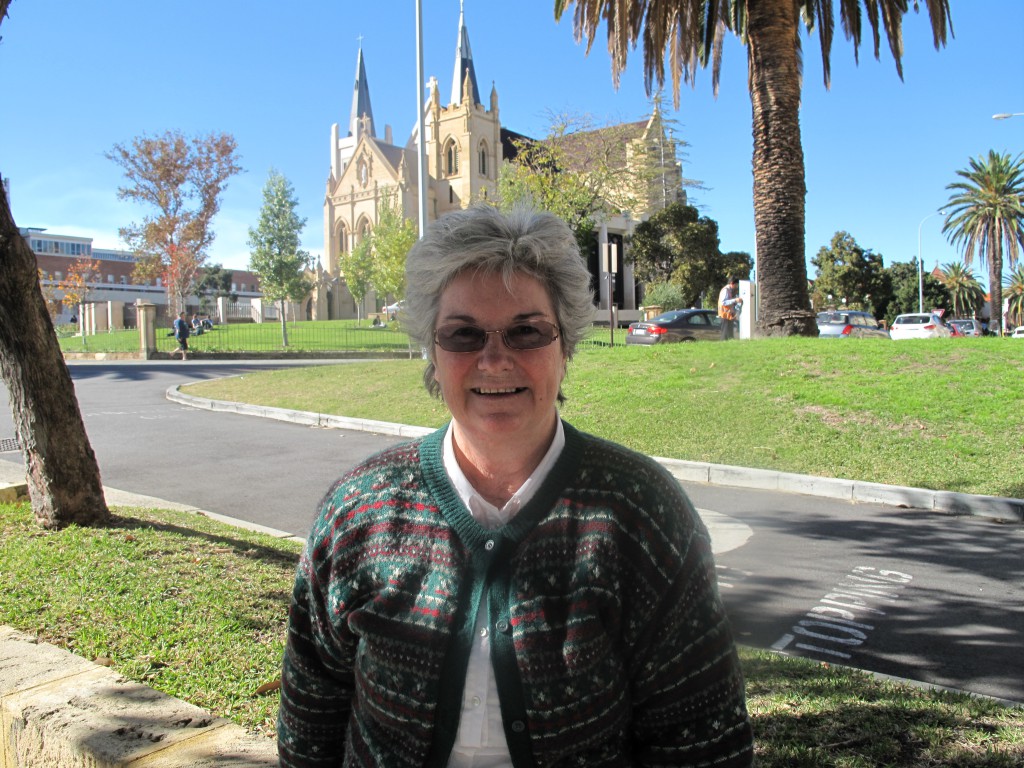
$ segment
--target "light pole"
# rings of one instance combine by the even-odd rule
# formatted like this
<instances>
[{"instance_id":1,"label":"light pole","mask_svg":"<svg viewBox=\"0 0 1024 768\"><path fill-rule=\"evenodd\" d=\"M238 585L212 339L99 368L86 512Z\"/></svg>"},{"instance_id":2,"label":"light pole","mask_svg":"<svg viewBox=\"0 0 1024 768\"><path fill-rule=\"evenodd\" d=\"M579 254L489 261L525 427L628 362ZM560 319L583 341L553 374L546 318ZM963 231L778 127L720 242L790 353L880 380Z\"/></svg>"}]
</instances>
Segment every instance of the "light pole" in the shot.
<instances>
[{"instance_id":1,"label":"light pole","mask_svg":"<svg viewBox=\"0 0 1024 768\"><path fill-rule=\"evenodd\" d=\"M921 240L922 227L925 221L934 216L946 214L944 210L940 210L924 217L919 224L918 233L919 290L919 313L923 313L923 258Z\"/></svg>"}]
</instances>

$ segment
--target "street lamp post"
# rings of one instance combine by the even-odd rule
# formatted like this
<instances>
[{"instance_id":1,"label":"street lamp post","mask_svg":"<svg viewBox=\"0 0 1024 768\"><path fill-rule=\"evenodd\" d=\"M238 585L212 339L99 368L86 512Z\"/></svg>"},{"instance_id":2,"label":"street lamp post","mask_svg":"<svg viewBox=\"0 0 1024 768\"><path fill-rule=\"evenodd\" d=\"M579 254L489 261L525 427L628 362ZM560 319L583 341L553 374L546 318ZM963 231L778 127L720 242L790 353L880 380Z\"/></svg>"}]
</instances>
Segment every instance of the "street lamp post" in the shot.
<instances>
[{"instance_id":1,"label":"street lamp post","mask_svg":"<svg viewBox=\"0 0 1024 768\"><path fill-rule=\"evenodd\" d=\"M946 214L944 210L940 210L924 217L919 224L918 233L919 291L919 313L923 313L923 260L921 235L923 223L933 216Z\"/></svg>"}]
</instances>

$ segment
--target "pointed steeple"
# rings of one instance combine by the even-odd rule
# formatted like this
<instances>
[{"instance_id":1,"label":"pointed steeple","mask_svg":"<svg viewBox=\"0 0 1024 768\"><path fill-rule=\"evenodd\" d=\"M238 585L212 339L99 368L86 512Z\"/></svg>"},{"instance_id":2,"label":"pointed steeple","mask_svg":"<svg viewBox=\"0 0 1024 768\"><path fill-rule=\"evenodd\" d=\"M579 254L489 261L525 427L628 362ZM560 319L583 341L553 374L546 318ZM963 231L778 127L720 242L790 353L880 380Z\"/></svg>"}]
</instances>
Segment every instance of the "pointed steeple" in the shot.
<instances>
[{"instance_id":1,"label":"pointed steeple","mask_svg":"<svg viewBox=\"0 0 1024 768\"><path fill-rule=\"evenodd\" d=\"M373 119L368 82L366 74L362 49L360 44L357 61L357 67L349 126L349 136L359 137L363 133L375 138Z\"/></svg>"},{"instance_id":2,"label":"pointed steeple","mask_svg":"<svg viewBox=\"0 0 1024 768\"><path fill-rule=\"evenodd\" d=\"M464 23L464 15L463 0L460 0L460 15L458 36L450 104L461 104L463 100L463 84L468 79L472 89L472 103L477 104L481 103L472 57L468 33Z\"/></svg>"}]
</instances>

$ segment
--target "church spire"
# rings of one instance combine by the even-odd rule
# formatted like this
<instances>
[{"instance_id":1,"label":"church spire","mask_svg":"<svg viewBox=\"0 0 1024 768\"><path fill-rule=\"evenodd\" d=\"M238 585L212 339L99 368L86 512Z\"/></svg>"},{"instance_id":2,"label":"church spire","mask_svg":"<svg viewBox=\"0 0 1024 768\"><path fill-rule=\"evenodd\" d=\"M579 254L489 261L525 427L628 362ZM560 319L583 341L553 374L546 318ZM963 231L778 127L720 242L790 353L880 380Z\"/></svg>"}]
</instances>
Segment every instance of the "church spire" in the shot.
<instances>
[{"instance_id":1,"label":"church spire","mask_svg":"<svg viewBox=\"0 0 1024 768\"><path fill-rule=\"evenodd\" d=\"M371 137L375 137L373 118L368 82L366 74L360 36L360 46L358 54L356 75L349 126L349 136L359 137L363 132Z\"/></svg>"},{"instance_id":2,"label":"church spire","mask_svg":"<svg viewBox=\"0 0 1024 768\"><path fill-rule=\"evenodd\" d=\"M481 104L477 83L468 34L464 22L464 15L463 0L460 0L460 11L459 28L450 104L461 104L463 100L463 85L467 79L472 89L472 104Z\"/></svg>"}]
</instances>

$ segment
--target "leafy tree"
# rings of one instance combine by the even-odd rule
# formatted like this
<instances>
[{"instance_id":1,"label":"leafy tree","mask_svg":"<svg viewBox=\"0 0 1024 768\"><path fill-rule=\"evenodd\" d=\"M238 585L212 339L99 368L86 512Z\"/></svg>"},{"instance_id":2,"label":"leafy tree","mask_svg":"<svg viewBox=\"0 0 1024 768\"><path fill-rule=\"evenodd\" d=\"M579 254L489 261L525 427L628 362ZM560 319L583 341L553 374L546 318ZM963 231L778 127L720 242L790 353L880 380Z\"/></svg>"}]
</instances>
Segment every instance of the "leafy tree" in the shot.
<instances>
[{"instance_id":1,"label":"leafy tree","mask_svg":"<svg viewBox=\"0 0 1024 768\"><path fill-rule=\"evenodd\" d=\"M835 26L832 2L817 0L678 0L669 3L652 0L555 0L554 11L557 20L569 6L575 5L574 28L578 40L586 37L588 54L603 21L607 23L607 38L615 86L626 65L627 55L642 36L645 85L649 93L664 84L666 59L671 73L675 107L679 105L680 82L695 83L697 67L712 63L712 83L717 94L723 39L727 29L736 33L748 48L748 83L752 106L754 198L761 332L776 335L817 335L816 322L809 308L804 250L805 176L799 119L802 79L800 23L819 32L825 87L830 86L830 54ZM902 80L902 19L909 9L909 0L842 0L839 5L841 26L857 57L866 18L872 32L875 59L879 57L880 29L884 31L899 74ZM945 44L949 17L949 0L926 0L936 49Z\"/></svg>"},{"instance_id":2,"label":"leafy tree","mask_svg":"<svg viewBox=\"0 0 1024 768\"><path fill-rule=\"evenodd\" d=\"M344 278L348 289L355 301L357 309L357 319L361 319L361 309L365 298L373 286L374 263L370 238L364 238L358 242L351 251L339 254L338 259L339 268Z\"/></svg>"},{"instance_id":3,"label":"leafy tree","mask_svg":"<svg viewBox=\"0 0 1024 768\"><path fill-rule=\"evenodd\" d=\"M304 275L304 269L309 266L309 254L299 248L301 232L307 221L296 214L298 204L292 184L281 174L272 169L263 190L263 203L257 228L249 228L250 268L259 278L261 291L265 297L279 304L283 347L287 347L286 300L301 300L310 290Z\"/></svg>"},{"instance_id":4,"label":"leafy tree","mask_svg":"<svg viewBox=\"0 0 1024 768\"><path fill-rule=\"evenodd\" d=\"M677 284L665 281L648 283L644 286L643 301L644 305L649 307L654 306L660 307L662 311L686 308L692 305L687 302L687 297L682 288Z\"/></svg>"},{"instance_id":5,"label":"leafy tree","mask_svg":"<svg viewBox=\"0 0 1024 768\"><path fill-rule=\"evenodd\" d=\"M1001 292L1004 254L1012 270L1024 243L1024 155L1011 156L990 150L987 158L980 156L969 161L969 168L956 171L961 180L947 185L947 189L954 191L949 200L943 231L951 243L963 248L964 262L969 268L977 251L982 268L987 264L989 269L990 316L989 330L997 335L1001 334L1002 297Z\"/></svg>"},{"instance_id":6,"label":"leafy tree","mask_svg":"<svg viewBox=\"0 0 1024 768\"><path fill-rule=\"evenodd\" d=\"M98 260L92 260L86 257L79 257L72 263L63 279L58 282L58 289L63 295L62 301L65 306L77 308L83 350L86 346L86 336L84 322L84 305L89 293L89 284L97 279L100 266Z\"/></svg>"},{"instance_id":7,"label":"leafy tree","mask_svg":"<svg viewBox=\"0 0 1024 768\"><path fill-rule=\"evenodd\" d=\"M378 221L369 238L373 256L373 272L372 283L379 297L390 295L397 297L404 295L405 268L406 256L418 237L416 222L405 218L397 195L389 191L384 193L378 216Z\"/></svg>"},{"instance_id":8,"label":"leafy tree","mask_svg":"<svg viewBox=\"0 0 1024 768\"><path fill-rule=\"evenodd\" d=\"M630 242L635 275L642 281L655 283L669 281L680 288L683 298L683 306L696 306L701 303L702 297L715 293L732 273L743 280L748 277L753 265L748 254L736 251L724 256L719 249L718 224L713 220L699 215L697 209L684 203L673 203L652 215L649 219L636 226Z\"/></svg>"},{"instance_id":9,"label":"leafy tree","mask_svg":"<svg viewBox=\"0 0 1024 768\"><path fill-rule=\"evenodd\" d=\"M233 272L219 264L213 264L203 267L193 285L193 293L199 300L201 309L205 312L209 311L210 299L228 298L233 302L237 302L237 295L232 288Z\"/></svg>"},{"instance_id":10,"label":"leafy tree","mask_svg":"<svg viewBox=\"0 0 1024 768\"><path fill-rule=\"evenodd\" d=\"M1006 281L1006 291L1008 298L1008 304L1007 321L1017 326L1024 324L1024 264L1018 264Z\"/></svg>"},{"instance_id":11,"label":"leafy tree","mask_svg":"<svg viewBox=\"0 0 1024 768\"><path fill-rule=\"evenodd\" d=\"M887 325L891 325L896 316L903 313L916 313L918 309L918 299L919 281L918 262L915 258L908 262L898 262L891 265L886 271L890 288L884 298L875 303L876 317L882 315L886 321ZM949 309L950 300L949 295L944 286L930 272L924 272L923 277L923 290L922 294L926 311L935 308Z\"/></svg>"},{"instance_id":12,"label":"leafy tree","mask_svg":"<svg viewBox=\"0 0 1024 768\"><path fill-rule=\"evenodd\" d=\"M40 286L36 258L21 234L12 216L4 187L0 182L0 297L0 374L7 389L15 432L26 464L26 479L33 512L38 523L46 528L58 528L73 524L85 526L104 523L109 517L97 462L87 436L71 378L64 360ZM9 0L0 0L0 24L6 17Z\"/></svg>"},{"instance_id":13,"label":"leafy tree","mask_svg":"<svg viewBox=\"0 0 1024 768\"><path fill-rule=\"evenodd\" d=\"M821 247L811 262L817 271L815 279L815 307L829 305L827 298L830 294L837 301L845 299L848 308L874 312L877 305L877 299L885 293L886 286L882 256L861 248L850 234L844 231L839 231L834 234L828 247Z\"/></svg>"},{"instance_id":14,"label":"leafy tree","mask_svg":"<svg viewBox=\"0 0 1024 768\"><path fill-rule=\"evenodd\" d=\"M207 250L214 238L211 222L219 209L219 200L229 178L242 170L238 163L235 139L229 134L212 134L189 139L178 132L168 131L159 137L138 136L128 146L117 144L105 156L123 169L128 184L117 191L117 197L155 207L156 213L119 230L121 237L140 258L134 272L135 280L148 280L160 276L166 285L170 302L175 313L184 309L186 296L192 294L192 285L207 256Z\"/></svg>"},{"instance_id":15,"label":"leafy tree","mask_svg":"<svg viewBox=\"0 0 1024 768\"><path fill-rule=\"evenodd\" d=\"M950 297L953 313L955 317L973 318L984 303L985 293L973 273L961 263L955 262L946 265L942 271L942 282Z\"/></svg>"}]
</instances>

